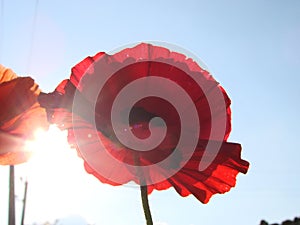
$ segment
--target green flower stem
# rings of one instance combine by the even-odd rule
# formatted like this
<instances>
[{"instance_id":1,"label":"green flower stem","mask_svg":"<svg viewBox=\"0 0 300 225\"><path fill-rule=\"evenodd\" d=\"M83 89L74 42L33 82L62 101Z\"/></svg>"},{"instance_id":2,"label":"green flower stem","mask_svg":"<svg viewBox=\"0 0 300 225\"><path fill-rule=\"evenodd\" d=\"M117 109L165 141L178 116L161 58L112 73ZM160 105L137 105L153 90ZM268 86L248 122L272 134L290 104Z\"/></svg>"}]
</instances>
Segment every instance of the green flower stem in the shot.
<instances>
[{"instance_id":1,"label":"green flower stem","mask_svg":"<svg viewBox=\"0 0 300 225\"><path fill-rule=\"evenodd\" d=\"M150 209L149 205L148 196L147 186L140 186L142 202L144 213L146 220L146 224L149 225L153 225L153 223Z\"/></svg>"}]
</instances>

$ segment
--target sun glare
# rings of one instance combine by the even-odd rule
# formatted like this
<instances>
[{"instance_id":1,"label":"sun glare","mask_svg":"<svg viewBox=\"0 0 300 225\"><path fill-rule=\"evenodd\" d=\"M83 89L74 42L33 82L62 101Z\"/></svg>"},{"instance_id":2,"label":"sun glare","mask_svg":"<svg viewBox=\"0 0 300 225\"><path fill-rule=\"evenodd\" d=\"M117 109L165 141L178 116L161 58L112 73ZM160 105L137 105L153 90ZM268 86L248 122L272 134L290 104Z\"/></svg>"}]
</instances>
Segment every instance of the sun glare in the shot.
<instances>
[{"instance_id":1,"label":"sun glare","mask_svg":"<svg viewBox=\"0 0 300 225\"><path fill-rule=\"evenodd\" d=\"M82 162L79 158L75 149L71 149L67 141L67 131L63 131L59 130L56 126L50 126L47 131L40 129L36 130L34 135L34 139L27 142L24 150L31 152L31 157L29 161L24 167L23 172L28 178L35 177L43 176L48 178L55 175L58 179L59 174L63 174L65 170L66 171L79 163L82 164Z\"/></svg>"},{"instance_id":2,"label":"sun glare","mask_svg":"<svg viewBox=\"0 0 300 225\"><path fill-rule=\"evenodd\" d=\"M51 162L59 160L70 153L70 147L67 141L67 131L62 131L58 129L58 128L54 126L50 126L48 131L40 129L36 130L34 134L34 140L27 141L26 145L25 147L26 151L32 152L31 164L42 162L43 163Z\"/></svg>"},{"instance_id":3,"label":"sun glare","mask_svg":"<svg viewBox=\"0 0 300 225\"><path fill-rule=\"evenodd\" d=\"M34 139L26 143L26 151L32 152L32 156L28 162L18 166L18 176L27 178L29 183L28 204L28 217L34 218L37 220L43 220L43 218L56 218L68 214L72 208L76 207L76 204L72 204L74 196L79 195L75 192L79 190L73 187L79 188L83 185L86 174L83 168L83 163L82 159L78 157L75 149L71 149L67 141L67 131L62 131L54 126L50 126L49 131L39 130L35 132Z\"/></svg>"}]
</instances>

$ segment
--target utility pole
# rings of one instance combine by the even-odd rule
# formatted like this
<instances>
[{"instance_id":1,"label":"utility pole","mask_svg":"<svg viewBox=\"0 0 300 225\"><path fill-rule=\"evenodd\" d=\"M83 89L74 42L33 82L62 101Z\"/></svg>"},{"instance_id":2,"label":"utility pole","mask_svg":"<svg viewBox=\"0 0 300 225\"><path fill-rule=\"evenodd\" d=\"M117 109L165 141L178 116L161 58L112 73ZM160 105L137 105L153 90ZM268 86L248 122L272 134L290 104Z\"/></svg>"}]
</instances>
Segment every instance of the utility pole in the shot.
<instances>
[{"instance_id":1,"label":"utility pole","mask_svg":"<svg viewBox=\"0 0 300 225\"><path fill-rule=\"evenodd\" d=\"M8 217L9 217L8 221L8 225L15 225L15 183L14 166L12 165L10 166L9 175L9 213Z\"/></svg>"},{"instance_id":2,"label":"utility pole","mask_svg":"<svg viewBox=\"0 0 300 225\"><path fill-rule=\"evenodd\" d=\"M26 178L25 183L24 195L23 202L23 207L22 212L21 225L25 225L24 224L25 213L26 205L27 194L28 182Z\"/></svg>"}]
</instances>

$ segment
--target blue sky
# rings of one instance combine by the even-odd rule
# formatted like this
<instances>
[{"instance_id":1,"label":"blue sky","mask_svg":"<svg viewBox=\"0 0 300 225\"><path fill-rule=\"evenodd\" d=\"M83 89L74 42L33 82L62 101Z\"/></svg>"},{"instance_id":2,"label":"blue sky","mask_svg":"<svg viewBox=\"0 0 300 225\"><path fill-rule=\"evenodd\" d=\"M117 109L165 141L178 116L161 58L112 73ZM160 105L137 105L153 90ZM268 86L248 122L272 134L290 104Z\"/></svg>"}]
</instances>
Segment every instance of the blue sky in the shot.
<instances>
[{"instance_id":1,"label":"blue sky","mask_svg":"<svg viewBox=\"0 0 300 225\"><path fill-rule=\"evenodd\" d=\"M98 1L94 0L52 1L40 0L37 9L36 20L34 20L35 1L2 0L0 20L0 63L11 68L19 75L30 74L45 92L52 91L61 80L69 76L71 67L87 56L102 51L109 51L126 44L149 40L162 41L177 45L192 52L204 61L213 75L226 90L232 100L233 128L229 141L242 143L243 148L242 157L250 162L251 166L247 175L238 175L236 187L226 194L214 196L207 205L203 205L193 197L182 198L172 189L151 194L150 201L154 220L170 225L259 224L261 218L274 223L299 216L300 188L299 176L300 172L299 160L300 156L298 141L300 130L300 122L298 117L300 109L300 1L263 0L243 1L234 0L206 1L157 1ZM41 169L41 173L47 175L43 181L48 188L33 181L28 198L28 212L26 221L29 225L35 221L44 221L66 216L70 214L77 214L98 225L135 224L143 224L144 221L138 189L131 187L114 187L102 184L84 172L80 159L62 172L54 169L55 173ZM0 167L0 224L6 224L7 206L8 167ZM59 173L64 177L56 179Z\"/></svg>"}]
</instances>

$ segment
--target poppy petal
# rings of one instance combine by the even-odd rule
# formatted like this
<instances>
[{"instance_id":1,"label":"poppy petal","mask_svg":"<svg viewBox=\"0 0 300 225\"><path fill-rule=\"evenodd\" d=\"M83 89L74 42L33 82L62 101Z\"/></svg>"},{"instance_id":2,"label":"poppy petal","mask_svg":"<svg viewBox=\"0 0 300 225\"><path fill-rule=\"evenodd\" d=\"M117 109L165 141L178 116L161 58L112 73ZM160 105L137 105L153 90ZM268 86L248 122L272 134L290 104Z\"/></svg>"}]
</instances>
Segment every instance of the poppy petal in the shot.
<instances>
[{"instance_id":1,"label":"poppy petal","mask_svg":"<svg viewBox=\"0 0 300 225\"><path fill-rule=\"evenodd\" d=\"M0 102L1 106L0 111L0 165L12 165L22 163L28 160L31 154L25 148L26 140L33 138L35 130L38 128L47 129L48 125L45 109L41 108L37 100L37 96L39 95L40 91L31 77L19 77L11 70L0 65Z\"/></svg>"}]
</instances>

